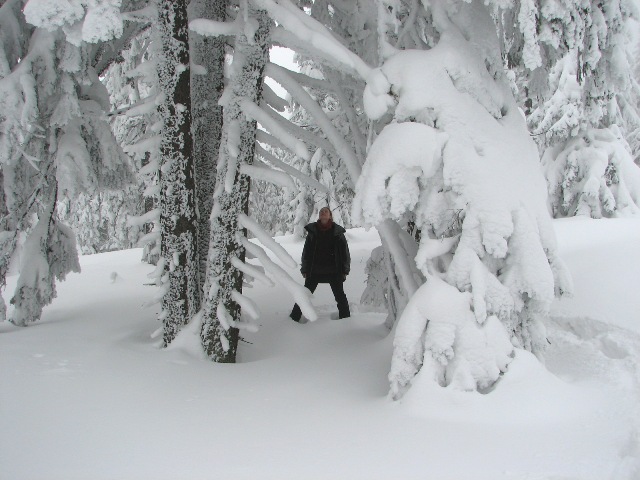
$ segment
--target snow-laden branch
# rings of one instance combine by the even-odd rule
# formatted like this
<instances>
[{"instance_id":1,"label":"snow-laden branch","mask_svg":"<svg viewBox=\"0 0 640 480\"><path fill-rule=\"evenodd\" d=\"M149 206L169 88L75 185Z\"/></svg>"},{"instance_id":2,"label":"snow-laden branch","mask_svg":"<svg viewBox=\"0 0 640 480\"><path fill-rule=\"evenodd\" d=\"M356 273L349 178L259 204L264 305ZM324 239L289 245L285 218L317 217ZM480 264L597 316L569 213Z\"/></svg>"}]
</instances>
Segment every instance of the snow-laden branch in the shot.
<instances>
[{"instance_id":1,"label":"snow-laden branch","mask_svg":"<svg viewBox=\"0 0 640 480\"><path fill-rule=\"evenodd\" d=\"M335 92L339 87L339 85L336 85L324 79L320 79L312 77L303 73L288 70L288 74L293 78L300 84L309 87L319 89L319 90Z\"/></svg>"},{"instance_id":2,"label":"snow-laden branch","mask_svg":"<svg viewBox=\"0 0 640 480\"><path fill-rule=\"evenodd\" d=\"M310 158L309 153L304 143L296 138L280 124L276 122L269 114L255 103L247 99L242 99L239 103L242 110L246 116L258 122L272 134L275 136L292 151L302 158L309 160Z\"/></svg>"},{"instance_id":3,"label":"snow-laden branch","mask_svg":"<svg viewBox=\"0 0 640 480\"><path fill-rule=\"evenodd\" d=\"M257 306L253 300L235 290L231 292L232 299L241 307L242 311L255 321L259 319L259 310Z\"/></svg>"},{"instance_id":4,"label":"snow-laden branch","mask_svg":"<svg viewBox=\"0 0 640 480\"><path fill-rule=\"evenodd\" d=\"M288 0L254 0L255 4L267 11L276 22L304 42L311 45L322 53L325 57L338 62L358 72L361 77L366 80L372 69L363 60L343 45L326 27L294 5Z\"/></svg>"},{"instance_id":5,"label":"snow-laden branch","mask_svg":"<svg viewBox=\"0 0 640 480\"><path fill-rule=\"evenodd\" d=\"M227 332L230 327L248 331L253 332L259 331L256 325L248 323L242 323L234 320L228 311L222 303L219 303L217 309L217 317L221 325ZM226 352L228 348L228 342L221 341L221 342ZM234 293L238 293L236 291L232 292L232 298Z\"/></svg>"},{"instance_id":6,"label":"snow-laden branch","mask_svg":"<svg viewBox=\"0 0 640 480\"><path fill-rule=\"evenodd\" d=\"M28 0L23 9L26 21L37 27L46 29L52 32L59 28L63 30L69 43L79 47L83 42L95 43L104 42L122 38L124 30L124 19L120 9L120 2L53 2L46 0Z\"/></svg>"},{"instance_id":7,"label":"snow-laden branch","mask_svg":"<svg viewBox=\"0 0 640 480\"><path fill-rule=\"evenodd\" d=\"M232 257L231 262L232 266L233 266L244 274L249 276L258 280L265 285L270 286L270 287L275 285L274 282L261 271L256 267L245 262L236 257Z\"/></svg>"},{"instance_id":8,"label":"snow-laden branch","mask_svg":"<svg viewBox=\"0 0 640 480\"><path fill-rule=\"evenodd\" d=\"M272 168L261 162L254 159L254 164L251 165L247 164L242 164L240 167L241 174L248 175L254 180L260 180L268 182L278 186L291 189L295 191L296 187L290 175L278 170Z\"/></svg>"},{"instance_id":9,"label":"snow-laden branch","mask_svg":"<svg viewBox=\"0 0 640 480\"><path fill-rule=\"evenodd\" d=\"M326 73L330 81L329 83L333 85L333 92L346 116L350 126L350 131L360 166L364 163L366 156L367 140L360 127L358 121L357 114L352 102L348 101L341 83L338 73L332 70Z\"/></svg>"},{"instance_id":10,"label":"snow-laden branch","mask_svg":"<svg viewBox=\"0 0 640 480\"><path fill-rule=\"evenodd\" d=\"M276 157L257 144L256 147L256 154L275 167L282 169L285 172L296 178L307 185L321 192L328 193L329 191L328 187L322 184L313 178L300 172L300 171L276 158Z\"/></svg>"},{"instance_id":11,"label":"snow-laden branch","mask_svg":"<svg viewBox=\"0 0 640 480\"><path fill-rule=\"evenodd\" d=\"M158 285L161 283L159 281L160 279L164 273L165 265L165 259L164 257L160 257L153 271L147 274L147 278L151 279L152 280L157 281Z\"/></svg>"},{"instance_id":12,"label":"snow-laden branch","mask_svg":"<svg viewBox=\"0 0 640 480\"><path fill-rule=\"evenodd\" d=\"M130 155L138 155L142 156L147 152L155 152L159 151L162 139L161 135L153 135L133 144L123 146L123 151ZM155 173L160 168L157 160L153 159L139 170L138 174L142 176Z\"/></svg>"},{"instance_id":13,"label":"snow-laden branch","mask_svg":"<svg viewBox=\"0 0 640 480\"><path fill-rule=\"evenodd\" d=\"M262 98L264 102L276 111L281 113L284 112L289 105L287 101L276 94L273 90L267 83L263 83Z\"/></svg>"},{"instance_id":14,"label":"snow-laden branch","mask_svg":"<svg viewBox=\"0 0 640 480\"><path fill-rule=\"evenodd\" d=\"M160 240L160 231L153 231L144 235L138 240L137 245L138 247L142 247L153 242L159 242Z\"/></svg>"},{"instance_id":15,"label":"snow-laden branch","mask_svg":"<svg viewBox=\"0 0 640 480\"><path fill-rule=\"evenodd\" d=\"M271 31L271 39L272 45L284 47L294 51L308 58L312 58L321 65L325 65L336 69L345 74L355 78L360 78L359 73L352 68L349 68L332 58L326 56L323 52L312 45L301 40L297 36L280 26L278 26Z\"/></svg>"},{"instance_id":16,"label":"snow-laden branch","mask_svg":"<svg viewBox=\"0 0 640 480\"><path fill-rule=\"evenodd\" d=\"M412 0L411 6L409 10L409 17L405 20L404 25L401 31L398 35L395 45L396 48L401 48L403 39L407 35L409 31L413 29L416 19L418 11L418 0Z\"/></svg>"},{"instance_id":17,"label":"snow-laden branch","mask_svg":"<svg viewBox=\"0 0 640 480\"><path fill-rule=\"evenodd\" d=\"M149 185L148 185L142 193L143 197L150 198L160 194L161 192L161 185L158 183L154 183Z\"/></svg>"},{"instance_id":18,"label":"snow-laden branch","mask_svg":"<svg viewBox=\"0 0 640 480\"><path fill-rule=\"evenodd\" d=\"M256 134L256 142L269 145L275 148L278 148L284 150L288 150L287 146L285 145L278 139L264 130L260 129L257 129Z\"/></svg>"},{"instance_id":19,"label":"snow-laden branch","mask_svg":"<svg viewBox=\"0 0 640 480\"><path fill-rule=\"evenodd\" d=\"M415 260L416 265L420 268L423 274L428 275L429 273L427 266L428 261L437 258L446 253L450 252L456 245L459 239L460 235L455 235L451 237L437 239L425 238L421 239L418 251Z\"/></svg>"},{"instance_id":20,"label":"snow-laden branch","mask_svg":"<svg viewBox=\"0 0 640 480\"><path fill-rule=\"evenodd\" d=\"M414 209L419 200L420 186L435 174L442 163L442 152L450 136L422 123L405 122L391 124L384 128L369 151L367 163L357 184L357 194L354 199L353 210L354 220L363 225L374 225L386 218L399 220L406 211Z\"/></svg>"},{"instance_id":21,"label":"snow-laden branch","mask_svg":"<svg viewBox=\"0 0 640 480\"><path fill-rule=\"evenodd\" d=\"M200 35L209 37L224 36L234 36L242 33L242 30L237 22L230 22L218 21L201 18L195 19L189 22L189 29L194 32Z\"/></svg>"},{"instance_id":22,"label":"snow-laden branch","mask_svg":"<svg viewBox=\"0 0 640 480\"><path fill-rule=\"evenodd\" d=\"M288 74L288 70L273 63L268 63L265 69L265 74L281 84L300 104L309 114L313 116L317 123L336 150L340 158L344 160L350 175L351 179L357 179L360 175L361 169L360 164L351 146L346 140L338 131L329 118L316 101L309 94L293 77Z\"/></svg>"},{"instance_id":23,"label":"snow-laden branch","mask_svg":"<svg viewBox=\"0 0 640 480\"><path fill-rule=\"evenodd\" d=\"M217 307L216 314L218 320L220 324L225 331L228 331L232 323L233 325L233 320L231 316L223 304L219 303ZM228 351L228 347L229 347L228 343L221 342L225 351Z\"/></svg>"},{"instance_id":24,"label":"snow-laden branch","mask_svg":"<svg viewBox=\"0 0 640 480\"><path fill-rule=\"evenodd\" d=\"M154 223L160 220L160 208L155 208L143 214L144 215L134 216L132 215L128 217L127 226L141 226L148 223Z\"/></svg>"},{"instance_id":25,"label":"snow-laden branch","mask_svg":"<svg viewBox=\"0 0 640 480\"><path fill-rule=\"evenodd\" d=\"M240 214L238 217L238 223L243 227L253 233L264 246L268 248L289 268L296 268L298 264L281 245L276 242L269 233L266 232L256 221L245 214Z\"/></svg>"},{"instance_id":26,"label":"snow-laden branch","mask_svg":"<svg viewBox=\"0 0 640 480\"><path fill-rule=\"evenodd\" d=\"M264 109L267 114L271 117L273 121L280 125L285 130L290 132L294 137L299 138L308 145L312 145L323 150L328 154L337 159L339 156L331 143L324 138L318 135L312 131L299 126L270 109ZM292 153L296 153L283 144L279 145L275 145L271 142L265 142L275 146L292 151Z\"/></svg>"},{"instance_id":27,"label":"snow-laden branch","mask_svg":"<svg viewBox=\"0 0 640 480\"><path fill-rule=\"evenodd\" d=\"M128 117L132 117L146 115L155 113L157 110L157 106L155 97L151 96L142 101L135 104L123 111L117 113L124 113Z\"/></svg>"},{"instance_id":28,"label":"snow-laden branch","mask_svg":"<svg viewBox=\"0 0 640 480\"><path fill-rule=\"evenodd\" d=\"M291 278L289 274L281 267L273 262L262 248L254 244L243 236L239 236L239 240L248 252L254 255L259 260L266 270L276 278L280 284L286 288L300 307L303 314L308 320L313 321L317 320L317 315L310 301L311 294L309 290Z\"/></svg>"},{"instance_id":29,"label":"snow-laden branch","mask_svg":"<svg viewBox=\"0 0 640 480\"><path fill-rule=\"evenodd\" d=\"M158 15L157 8L154 2L150 4L141 9L135 11L127 12L123 12L122 15L123 20L127 21L143 23L150 23L157 19Z\"/></svg>"}]
</instances>

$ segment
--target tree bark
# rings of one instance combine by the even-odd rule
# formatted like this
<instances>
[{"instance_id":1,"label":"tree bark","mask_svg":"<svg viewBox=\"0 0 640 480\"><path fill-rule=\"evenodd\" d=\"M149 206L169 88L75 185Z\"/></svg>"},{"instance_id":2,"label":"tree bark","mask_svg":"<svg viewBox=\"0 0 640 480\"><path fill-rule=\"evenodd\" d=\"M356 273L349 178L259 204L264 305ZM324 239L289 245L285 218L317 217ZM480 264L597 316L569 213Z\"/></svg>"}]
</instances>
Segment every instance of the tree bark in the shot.
<instances>
[{"instance_id":1,"label":"tree bark","mask_svg":"<svg viewBox=\"0 0 640 480\"><path fill-rule=\"evenodd\" d=\"M247 39L244 34L237 35L234 56L234 70L229 86L231 95L224 109L224 123L213 208L208 266L208 279L203 308L203 322L201 334L203 347L209 357L216 362L235 363L239 334L233 323L240 320L240 306L232 300L232 291L242 292L243 274L231 264L234 257L244 261L245 250L238 241L238 235L246 236L246 231L238 228L238 214L248 212L250 182L248 176L240 174L239 168L243 163L252 164L255 150L256 121L247 121L240 107L241 101L247 99L259 104L262 94L263 71L269 58L269 41L270 21L265 12L249 8L249 15L257 20L258 28L253 38ZM235 139L239 129L239 142Z\"/></svg>"},{"instance_id":2,"label":"tree bark","mask_svg":"<svg viewBox=\"0 0 640 480\"><path fill-rule=\"evenodd\" d=\"M206 68L206 73L191 72L191 106L194 147L193 151L196 179L196 193L198 213L198 247L199 279L201 287L205 285L210 232L211 228L210 216L213 204L213 196L216 177L216 169L222 132L223 115L222 108L218 103L224 88L224 68L225 46L224 36L210 37L192 34L190 45L193 64ZM228 0L191 0L189 14L191 19L202 18L224 22Z\"/></svg>"},{"instance_id":3,"label":"tree bark","mask_svg":"<svg viewBox=\"0 0 640 480\"><path fill-rule=\"evenodd\" d=\"M162 285L166 289L162 302L162 316L164 327L163 339L165 347L173 340L180 329L198 309L197 224L195 198L195 186L190 104L190 62L188 46L187 0L158 0L158 27L161 45L157 63L159 83L164 98L158 109L163 122L162 128L160 181L161 187L160 212L161 242L161 256L166 267Z\"/></svg>"}]
</instances>

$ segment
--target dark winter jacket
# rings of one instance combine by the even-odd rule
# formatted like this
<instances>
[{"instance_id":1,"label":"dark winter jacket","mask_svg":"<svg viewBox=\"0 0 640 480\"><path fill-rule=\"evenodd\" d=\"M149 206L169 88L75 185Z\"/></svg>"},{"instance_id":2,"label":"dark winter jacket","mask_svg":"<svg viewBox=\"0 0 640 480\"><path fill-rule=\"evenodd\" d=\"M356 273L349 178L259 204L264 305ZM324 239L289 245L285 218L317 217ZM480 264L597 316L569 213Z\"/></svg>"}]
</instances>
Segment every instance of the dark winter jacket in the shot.
<instances>
[{"instance_id":1,"label":"dark winter jacket","mask_svg":"<svg viewBox=\"0 0 640 480\"><path fill-rule=\"evenodd\" d=\"M315 222L305 226L307 234L302 254L301 267L301 273L311 275L342 274L347 275L350 271L350 254L345 235L346 230L341 226L334 223L332 229L325 233L320 231Z\"/></svg>"}]
</instances>

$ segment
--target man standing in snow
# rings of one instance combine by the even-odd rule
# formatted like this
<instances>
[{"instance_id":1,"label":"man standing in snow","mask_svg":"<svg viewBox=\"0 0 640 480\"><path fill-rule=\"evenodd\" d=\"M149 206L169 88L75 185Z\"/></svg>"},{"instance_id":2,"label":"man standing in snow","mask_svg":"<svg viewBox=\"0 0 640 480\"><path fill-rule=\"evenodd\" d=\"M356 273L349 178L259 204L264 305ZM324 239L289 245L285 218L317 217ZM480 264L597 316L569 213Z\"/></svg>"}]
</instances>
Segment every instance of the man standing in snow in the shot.
<instances>
[{"instance_id":1,"label":"man standing in snow","mask_svg":"<svg viewBox=\"0 0 640 480\"><path fill-rule=\"evenodd\" d=\"M313 294L319 283L329 283L337 303L339 318L346 318L350 316L349 304L343 287L343 283L350 270L350 254L345 235L346 230L341 226L333 222L331 210L324 206L320 211L318 220L305 226L307 234L302 254L301 265L301 272L305 280L305 285ZM299 323L302 315L299 305L295 304L289 317Z\"/></svg>"}]
</instances>

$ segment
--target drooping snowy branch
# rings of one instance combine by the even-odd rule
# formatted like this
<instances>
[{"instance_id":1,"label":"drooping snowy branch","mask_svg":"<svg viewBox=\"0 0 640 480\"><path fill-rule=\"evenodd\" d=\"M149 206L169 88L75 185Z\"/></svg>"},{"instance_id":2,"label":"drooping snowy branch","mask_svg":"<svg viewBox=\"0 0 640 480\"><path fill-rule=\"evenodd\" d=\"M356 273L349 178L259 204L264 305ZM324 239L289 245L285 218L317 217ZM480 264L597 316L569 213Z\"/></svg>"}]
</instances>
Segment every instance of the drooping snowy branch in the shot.
<instances>
[{"instance_id":1,"label":"drooping snowy branch","mask_svg":"<svg viewBox=\"0 0 640 480\"><path fill-rule=\"evenodd\" d=\"M254 244L244 237L240 239L246 250L255 256L264 267L266 271L276 278L278 283L287 289L295 301L301 308L303 315L311 321L315 321L318 317L311 303L311 295L308 289L298 283L281 267L273 262L262 248Z\"/></svg>"},{"instance_id":2,"label":"drooping snowy branch","mask_svg":"<svg viewBox=\"0 0 640 480\"><path fill-rule=\"evenodd\" d=\"M321 52L328 58L337 61L354 70L365 80L371 69L362 59L350 51L334 37L328 29L287 0L254 0L260 7L265 9L274 20L296 36L303 42L311 45Z\"/></svg>"},{"instance_id":3,"label":"drooping snowy branch","mask_svg":"<svg viewBox=\"0 0 640 480\"><path fill-rule=\"evenodd\" d=\"M279 168L293 177L294 177L307 185L321 192L328 192L328 188L316 180L307 175L305 175L295 168L288 165L280 160L260 146L256 144L256 154L260 156L275 167Z\"/></svg>"},{"instance_id":4,"label":"drooping snowy branch","mask_svg":"<svg viewBox=\"0 0 640 480\"><path fill-rule=\"evenodd\" d=\"M296 138L288 131L283 128L280 124L274 121L272 117L256 104L247 99L243 99L240 103L241 108L246 115L252 119L257 121L273 135L277 138L292 151L302 158L306 159L310 159L309 153L305 145Z\"/></svg>"},{"instance_id":5,"label":"drooping snowy branch","mask_svg":"<svg viewBox=\"0 0 640 480\"><path fill-rule=\"evenodd\" d=\"M257 180L266 181L278 186L295 190L295 184L289 175L281 171L274 169L258 160L254 160L254 164L250 165L244 164L240 166L240 173L251 177L254 181Z\"/></svg>"},{"instance_id":6,"label":"drooping snowy branch","mask_svg":"<svg viewBox=\"0 0 640 480\"><path fill-rule=\"evenodd\" d=\"M345 161L350 175L352 179L360 177L360 165L354 153L353 149L336 129L326 114L304 89L297 83L293 77L289 75L286 69L272 63L267 65L265 74L272 78L282 85L314 118L317 123L334 147L339 156Z\"/></svg>"},{"instance_id":7,"label":"drooping snowy branch","mask_svg":"<svg viewBox=\"0 0 640 480\"><path fill-rule=\"evenodd\" d=\"M267 83L263 83L263 99L266 103L268 105L276 111L280 113L285 112L288 106L288 102L277 95Z\"/></svg>"},{"instance_id":8,"label":"drooping snowy branch","mask_svg":"<svg viewBox=\"0 0 640 480\"><path fill-rule=\"evenodd\" d=\"M313 146L323 149L324 151L333 155L337 158L339 157L332 144L326 139L317 133L309 129L299 126L270 109L263 109L263 111L266 115L270 116L273 123L279 126L280 129L290 133L294 138L298 139L305 144ZM286 149L297 155L297 151L293 150L283 143ZM310 158L307 152L307 156L299 157L307 160Z\"/></svg>"},{"instance_id":9,"label":"drooping snowy branch","mask_svg":"<svg viewBox=\"0 0 640 480\"><path fill-rule=\"evenodd\" d=\"M264 246L268 248L289 268L295 268L299 265L297 263L282 246L277 243L257 222L245 214L241 214L238 218L239 224L253 233Z\"/></svg>"},{"instance_id":10,"label":"drooping snowy branch","mask_svg":"<svg viewBox=\"0 0 640 480\"><path fill-rule=\"evenodd\" d=\"M98 43L120 37L123 32L123 21L120 11L120 2L82 2L73 0L61 2L49 0L28 0L24 8L24 14L28 22L38 27L45 28L51 31L62 28L65 33L67 41L76 46L80 46L84 42Z\"/></svg>"},{"instance_id":11,"label":"drooping snowy branch","mask_svg":"<svg viewBox=\"0 0 640 480\"><path fill-rule=\"evenodd\" d=\"M239 34L241 31L241 26L235 22L227 22L204 19L196 19L189 22L189 29L200 35L207 36L233 36Z\"/></svg>"}]
</instances>

